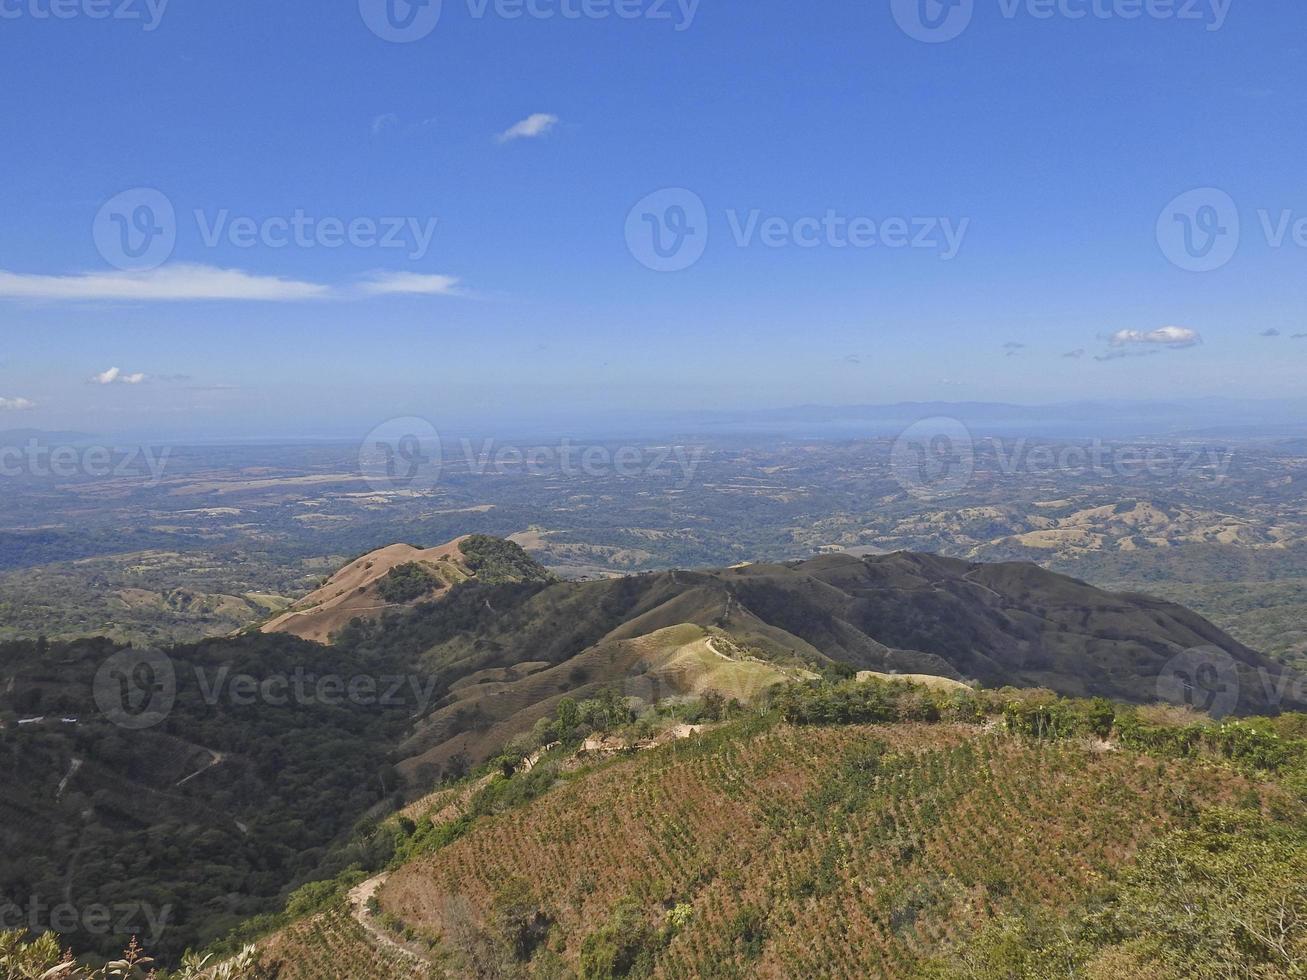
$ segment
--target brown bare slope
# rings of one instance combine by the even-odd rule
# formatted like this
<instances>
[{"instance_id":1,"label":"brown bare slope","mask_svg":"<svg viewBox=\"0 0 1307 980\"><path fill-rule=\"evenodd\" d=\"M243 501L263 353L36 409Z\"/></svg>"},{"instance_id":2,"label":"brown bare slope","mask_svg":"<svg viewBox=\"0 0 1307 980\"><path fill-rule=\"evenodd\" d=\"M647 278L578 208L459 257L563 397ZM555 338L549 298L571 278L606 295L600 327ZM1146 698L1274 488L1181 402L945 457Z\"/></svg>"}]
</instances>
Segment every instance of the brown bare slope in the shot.
<instances>
[{"instance_id":1,"label":"brown bare slope","mask_svg":"<svg viewBox=\"0 0 1307 980\"><path fill-rule=\"evenodd\" d=\"M514 544L470 534L434 548L422 549L406 544L396 544L371 552L348 564L310 594L293 604L286 612L261 627L264 633L289 633L314 642L328 643L355 618L367 621L379 619L384 613L441 598L454 586L477 578L496 582L519 581L549 581L549 575ZM398 599L386 588L388 578L415 568L419 571L407 580L416 585L411 594Z\"/></svg>"},{"instance_id":2,"label":"brown bare slope","mask_svg":"<svg viewBox=\"0 0 1307 980\"><path fill-rule=\"evenodd\" d=\"M435 548L420 549L407 544L395 544L369 553L355 560L330 577L323 585L292 605L286 612L261 627L264 633L285 632L316 642L326 643L354 618L372 619L401 604L387 602L378 591L378 583L393 570L407 564L419 564L429 570L442 583L422 599L430 599L444 593L455 583L471 577L473 573L465 566L459 546L462 538Z\"/></svg>"}]
</instances>

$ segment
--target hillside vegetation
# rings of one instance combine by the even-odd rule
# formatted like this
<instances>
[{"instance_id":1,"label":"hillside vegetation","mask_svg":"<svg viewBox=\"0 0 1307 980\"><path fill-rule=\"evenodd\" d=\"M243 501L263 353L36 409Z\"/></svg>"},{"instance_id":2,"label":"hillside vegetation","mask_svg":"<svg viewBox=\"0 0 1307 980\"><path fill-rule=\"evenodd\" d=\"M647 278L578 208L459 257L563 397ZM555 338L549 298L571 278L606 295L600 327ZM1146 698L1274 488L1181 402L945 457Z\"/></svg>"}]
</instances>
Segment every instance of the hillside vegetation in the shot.
<instances>
[{"instance_id":1,"label":"hillside vegetation","mask_svg":"<svg viewBox=\"0 0 1307 980\"><path fill-rule=\"evenodd\" d=\"M694 694L707 685L744 700L779 680L836 668L900 674L923 674L989 686L1044 687L1075 696L1098 695L1145 704L1158 698L1158 677L1174 657L1196 647L1224 653L1238 682L1239 710L1248 713L1297 708L1296 685L1283 666L1244 646L1186 608L1140 595L1108 593L1024 563L988 565L902 553L878 557L828 556L805 562L693 572L676 571L589 582L519 581L496 587L459 587L399 618L352 623L338 634L337 645L368 654L401 651L447 687L448 695L418 723L403 747L402 772L420 784L463 773L551 712L566 694L589 698L608 685L644 699Z\"/></svg>"},{"instance_id":2,"label":"hillside vegetation","mask_svg":"<svg viewBox=\"0 0 1307 980\"><path fill-rule=\"evenodd\" d=\"M661 801L696 770L695 739L724 754L711 764L754 774L683 789L697 810L743 827L771 826L771 807L815 814L827 805L804 796L840 776L847 734L786 727L898 724L876 757L899 758L896 737L918 744L964 788L928 804L939 817L990 792L1020 802L1022 792L1000 781L1037 771L1031 798L1050 801L1063 789L1092 794L1075 805L1081 821L1120 783L1142 808L1124 826L1159 827L1158 797L1175 779L1201 796L1207 759L1281 765L1262 734L1242 726L1166 728L1161 736L1104 702L1023 702L1031 713L1016 716L972 687L1044 687L1066 694L1148 703L1158 696L1158 674L1172 657L1197 645L1223 652L1237 675L1242 712L1265 710L1278 687L1289 710L1299 689L1277 666L1181 607L1141 596L1110 594L1024 564L981 565L906 553L865 559L836 554L807 562L564 583L545 575L513 544L473 538L456 541L432 569L398 547L385 568L361 558L341 573L407 598L367 617L352 614L327 645L284 635L254 633L167 649L165 658L176 675L176 703L155 726L137 730L113 723L95 686L122 651L108 641L0 644L0 890L23 908L132 902L169 913L166 931L141 937L164 963L240 928L222 949L329 907L396 856L420 857L465 835L467 819L490 818L540 797L546 807L560 778L578 797L573 829L616 819L585 808L577 770L632 746L678 763L640 778L651 796L613 796L603 812L664 819ZM920 676L934 691L890 708L866 694L884 686L846 684L809 703L792 692L856 674ZM421 809L387 820L397 810L451 782L467 795L438 826ZM445 934L444 913L416 889L400 914L420 938ZM1042 738L1113 739L1111 748L1068 741L1033 754L983 728L999 721L1011 730ZM74 926L65 940L83 952L113 955L131 936ZM1125 861L1138 841L1114 825L1076 848ZM720 832L691 833L687 825L644 827L671 856ZM335 678L337 697L287 697L286 684L297 677ZM738 717L746 705L785 722L730 722L724 735L699 736L699 726ZM878 939L885 956L915 963L916 948L893 927ZM624 890L655 871L632 855L617 874ZM954 812L960 827L993 817L1003 832L1020 823L1003 809L988 816ZM771 780L768 759L734 755L770 739L781 775ZM677 905L698 906L694 887L668 867ZM722 878L743 874L750 864L725 841ZM466 922L484 929L474 875L469 877ZM581 918L616 916L618 907L577 898ZM459 779L497 771L508 776L469 793ZM114 690L150 679L135 672L106 675ZM383 905L408 884L400 871L379 893ZM1207 802L1239 802L1226 777ZM1075 782L1081 769L1106 775L1098 790ZM787 851L766 835L759 846L767 861ZM1165 770L1135 754L1170 752ZM664 926L647 902L636 922ZM730 808L758 793L760 811ZM566 941L558 954L568 964L581 954ZM566 926L571 911L538 910ZM579 749L576 766L550 754ZM759 881L786 869L757 865ZM502 883L518 873L506 865L493 873ZM874 855L883 841L872 835L863 841ZM929 874L972 879L929 865ZM359 681L363 697L339 696ZM821 860L852 860L833 848ZM603 903L627 897L600 890ZM835 740L805 750L809 738Z\"/></svg>"},{"instance_id":3,"label":"hillside vegetation","mask_svg":"<svg viewBox=\"0 0 1307 980\"><path fill-rule=\"evenodd\" d=\"M406 817L413 837L377 895L376 920L410 951L409 977L759 977L1084 978L1297 977L1307 961L1307 717L1219 724L1179 713L1057 698L1046 692L953 692L875 681L788 686L773 692L762 707L701 735L595 764L560 757L479 780L471 795L451 791L427 801L425 814ZM308 980L348 974L376 951L347 919L333 912L278 936L267 947L271 961ZM339 957L331 967L303 968L325 941Z\"/></svg>"}]
</instances>

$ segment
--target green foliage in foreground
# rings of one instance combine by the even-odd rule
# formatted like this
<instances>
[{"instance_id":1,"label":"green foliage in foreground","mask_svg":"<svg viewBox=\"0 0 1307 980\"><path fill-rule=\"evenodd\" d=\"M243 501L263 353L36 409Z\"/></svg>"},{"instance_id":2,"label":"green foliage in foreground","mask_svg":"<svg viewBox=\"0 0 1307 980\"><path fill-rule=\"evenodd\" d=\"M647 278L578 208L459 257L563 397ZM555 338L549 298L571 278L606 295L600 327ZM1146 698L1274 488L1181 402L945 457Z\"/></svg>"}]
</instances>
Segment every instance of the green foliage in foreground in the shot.
<instances>
[{"instance_id":1,"label":"green foliage in foreground","mask_svg":"<svg viewBox=\"0 0 1307 980\"><path fill-rule=\"evenodd\" d=\"M267 975L258 967L254 949L246 949L230 959L215 962L212 957L188 953L178 971L163 974L154 968L154 962L134 939L120 957L99 968L82 967L74 962L69 954L62 951L54 933L47 933L35 940L27 941L22 931L0 932L0 980L263 980Z\"/></svg>"},{"instance_id":2,"label":"green foliage in foreground","mask_svg":"<svg viewBox=\"0 0 1307 980\"><path fill-rule=\"evenodd\" d=\"M1193 826L1162 837L1144 848L1135 864L1076 910L1060 918L1041 908L1002 917L929 967L922 976L948 980L1040 980L1055 976L1099 980L1141 976L1162 980L1307 977L1307 716L1296 714L1219 723L1162 708L1127 707L1099 699L1066 699L1044 691L935 692L896 682L795 685L777 692L772 699L784 719L797 725L1000 718L1009 733L1041 739L1112 738L1118 747L1160 757L1225 765L1256 778L1274 780L1284 792L1263 806L1253 799L1243 809L1217 808L1195 816ZM826 790L833 798L858 800L857 790L874 780L875 760L870 755L865 766L856 767Z\"/></svg>"},{"instance_id":3,"label":"green foliage in foreground","mask_svg":"<svg viewBox=\"0 0 1307 980\"><path fill-rule=\"evenodd\" d=\"M1096 902L1059 919L1034 913L997 919L963 948L934 965L923 975L942 980L1041 980L1054 976L1114 980L1119 977L1147 977L1159 980L1302 977L1307 963L1307 826L1274 822L1251 810L1218 809L1202 814L1196 827L1170 834L1145 848L1136 864Z\"/></svg>"},{"instance_id":4,"label":"green foliage in foreground","mask_svg":"<svg viewBox=\"0 0 1307 980\"><path fill-rule=\"evenodd\" d=\"M918 976L934 980L1151 977L1159 980L1302 977L1307 959L1307 715L1219 723L1171 709L1126 707L1099 699L1064 699L1045 691L934 691L899 681L817 681L778 688L746 714L675 747L680 757L721 754L777 724L986 723L1019 738L1045 741L1092 739L1111 749L1239 771L1267 790L1205 812L1191 809L1179 829L1147 843L1134 861L1065 913L1043 906L1016 906L971 934L963 927ZM642 719L625 700L607 692L590 701L563 700L539 736L564 735L563 744L538 754L531 769L520 767L522 745L480 770L491 777L472 797L462 817L440 824L395 820L359 832L369 839L388 832L393 865L439 850L472 832L481 818L526 806L562 782L586 778L566 765L578 736L585 731L633 731ZM644 976L663 954L689 906L650 918L637 903L617 904L584 940L577 969L584 979ZM553 925L537 900L506 883L476 948L488 961L563 965L548 942ZM850 754L814 798L823 828L869 807L891 772L883 743L873 739ZM292 895L283 920L313 913L334 902L364 874L355 867L331 881L304 886ZM840 890L842 873L837 852L833 851L795 877L795 888L815 901ZM766 944L767 916L746 904L726 921L735 947L746 959ZM672 717L740 714L721 705L686 702L649 709ZM59 956L53 937L26 944L8 936L10 958ZM51 973L51 980L113 980L137 973ZM0 957L0 980L41 977ZM218 980L222 973L184 972L197 962L191 958L177 977Z\"/></svg>"}]
</instances>

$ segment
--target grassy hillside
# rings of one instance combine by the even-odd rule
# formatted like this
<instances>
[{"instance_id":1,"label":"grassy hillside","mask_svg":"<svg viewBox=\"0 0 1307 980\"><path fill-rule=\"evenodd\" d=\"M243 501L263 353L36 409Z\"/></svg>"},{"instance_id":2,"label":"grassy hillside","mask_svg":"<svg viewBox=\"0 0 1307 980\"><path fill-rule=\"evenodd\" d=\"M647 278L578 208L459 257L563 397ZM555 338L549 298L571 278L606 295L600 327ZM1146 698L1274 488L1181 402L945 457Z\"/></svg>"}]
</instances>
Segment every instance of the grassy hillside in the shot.
<instances>
[{"instance_id":1,"label":"grassy hillside","mask_svg":"<svg viewBox=\"0 0 1307 980\"><path fill-rule=\"evenodd\" d=\"M983 565L907 553L869 558L835 555L789 565L755 565L715 571L657 573L596 582L519 582L498 587L456 588L442 599L376 624L356 622L340 632L337 645L367 654L399 651L415 660L449 692L404 742L401 769L413 780L428 783L478 764L515 735L527 731L568 693L585 698L610 685L642 698L694 693L707 683L719 683L724 694L745 698L788 672L842 668L938 676L990 686L1046 687L1072 696L1100 695L1139 703L1158 699L1158 677L1173 658L1190 648L1212 648L1226 654L1239 683L1239 710L1253 712L1296 708L1295 684L1273 682L1285 670L1181 606L1139 595L1108 593L1028 564ZM714 639L716 647L685 645L673 671L662 664L658 638L681 635ZM1290 696L1276 705L1269 695L1278 688Z\"/></svg>"},{"instance_id":2,"label":"grassy hillside","mask_svg":"<svg viewBox=\"0 0 1307 980\"><path fill-rule=\"evenodd\" d=\"M157 726L140 731L114 724L95 695L95 680L118 654L108 641L0 645L0 892L20 906L132 902L169 911L169 926L154 949L167 957L283 906L294 886L389 858L393 841L349 838L407 802L498 759L510 769L532 752L621 723L645 724L654 704L712 703L702 715L674 717L687 730L797 683L870 671L935 676L938 697L971 697L959 682L1036 687L1145 703L1156 699L1158 672L1178 652L1199 645L1224 650L1240 679L1240 709L1254 711L1268 703L1260 672L1280 669L1183 608L1145 597L1111 594L1025 564L981 565L907 553L864 559L838 554L802 563L642 575L609 581L561 583L538 573L514 546L468 538L467 576L368 618L350 617L329 646L282 635L253 634L168 649L177 682L176 705ZM902 736L935 745L932 766L968 776L959 801L1017 790L973 781L992 768L1000 780L1032 769L1055 782L1029 790L1041 800L1087 766L1129 790L1141 808L1125 825L1161 826L1153 792L1119 754L1089 751L1009 758L970 729L929 728ZM842 777L839 760L854 747L839 742L798 755L758 804L816 813L825 805L807 795ZM352 563L353 589L387 580L403 596L422 593L431 580L398 551L390 565ZM846 698L815 706L809 722L924 721L926 714L889 715ZM285 697L287 680L304 674L363 684L372 698ZM648 775L651 798L611 799L615 813L665 814L662 775ZM551 786L548 767L501 790L519 803ZM71 931L76 947L108 954L129 936ZM440 932L442 914L413 892L413 928ZM690 845L678 827L644 827L676 855ZM886 956L916 956L895 927L878 934ZM580 900L578 916L617 915L622 895L604 893L604 907ZM1078 721L1042 707L1033 728L1042 735ZM725 781L731 802L771 783L761 769L741 785ZM720 793L706 782L684 790L706 816ZM743 874L751 864L724 842L722 877ZM768 812L720 810L722 819L757 828ZM1127 856L1138 841L1112 826L1102 839ZM1197 781L1199 772L1152 771L1153 783ZM663 734L645 727L630 734L630 744L655 745ZM134 669L109 681L135 688L152 675ZM765 836L760 845L768 860L786 853L784 842ZM678 904L695 904L686 882L672 874ZM1201 732L1182 735L1181 747L1206 746L1213 736ZM725 748L725 766L764 767ZM491 899L472 888L464 899L474 911ZM894 732L876 757L899 758ZM943 815L956 801L946 793L929 805ZM1013 815L997 811L985 818L1016 826ZM622 875L641 866L635 844ZM791 753L784 741L773 751L779 764ZM785 871L758 866L764 879ZM648 866L622 888L653 874ZM1075 848L1095 853L1087 836Z\"/></svg>"},{"instance_id":3,"label":"grassy hillside","mask_svg":"<svg viewBox=\"0 0 1307 980\"><path fill-rule=\"evenodd\" d=\"M378 892L374 918L424 961L431 976L469 977L1005 977L1294 977L1307 955L1307 819L1307 718L1220 725L1093 702L1069 702L1036 692L970 695L875 683L781 690L766 715L750 715L695 737L597 764L559 763L541 782L537 771L493 777L460 805L451 793L427 801L425 817L412 811L414 843ZM321 954L301 931L280 934L269 957L307 980L352 972L376 951L349 923L323 916L339 959L316 970L295 967ZM517 779L544 783L502 806ZM833 713L858 723L817 725L812 719Z\"/></svg>"}]
</instances>

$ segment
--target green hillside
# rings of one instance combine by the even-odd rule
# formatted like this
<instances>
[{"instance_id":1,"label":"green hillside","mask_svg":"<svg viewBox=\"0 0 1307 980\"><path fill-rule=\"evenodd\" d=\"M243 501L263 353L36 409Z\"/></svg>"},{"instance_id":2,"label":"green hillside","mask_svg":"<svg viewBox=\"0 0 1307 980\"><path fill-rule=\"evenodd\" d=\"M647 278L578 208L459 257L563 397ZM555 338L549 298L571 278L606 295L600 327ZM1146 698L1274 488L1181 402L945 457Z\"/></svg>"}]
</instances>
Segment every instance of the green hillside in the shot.
<instances>
[{"instance_id":1,"label":"green hillside","mask_svg":"<svg viewBox=\"0 0 1307 980\"><path fill-rule=\"evenodd\" d=\"M1307 960L1307 717L1222 724L1033 692L958 693L872 682L790 687L772 693L766 709L662 747L579 765L557 749L548 778L512 804L509 786L538 781L538 769L493 777L460 805L449 793L429 800L367 917L409 953L406 976L491 977L906 977L939 978L1296 977ZM330 968L348 971L378 945L338 912L327 912L266 944L267 961L308 980L330 976L317 950L327 940L338 957Z\"/></svg>"},{"instance_id":2,"label":"green hillside","mask_svg":"<svg viewBox=\"0 0 1307 980\"><path fill-rule=\"evenodd\" d=\"M350 621L329 646L278 634L254 634L173 647L162 653L176 678L175 703L157 723L138 729L107 716L102 695L159 678L148 664L113 670L116 659L135 655L104 640L0 644L0 891L40 929L60 903L83 907L132 903L142 914L112 931L74 923L65 940L80 951L110 956L136 931L169 964L186 948L213 943L236 927L253 936L284 921L271 918L301 885L328 880L353 866L369 874L391 858L400 824L376 839L367 830L412 801L494 763L511 767L533 751L620 725L635 725L620 744L657 745L673 727L689 734L746 706L769 705L777 690L864 671L936 676L941 697L1007 685L1144 703L1158 699L1158 674L1175 655L1199 645L1226 659L1242 712L1298 707L1296 679L1184 608L1144 597L1110 594L1027 565L982 565L909 554L860 559L838 554L807 562L564 583L530 571L519 548L468 538L479 573L427 600ZM803 720L814 724L930 721L929 713L896 718L871 705L819 700ZM547 788L547 768L502 790L516 803ZM1082 722L1053 713L1036 715L1036 735ZM834 756L780 781L777 792L805 784ZM1180 747L1212 749L1210 732L1187 732ZM325 893L316 885L294 908L320 907ZM167 913L167 929L150 931L147 910ZM1086 758L1115 766L1124 755L1091 752ZM288 683L311 677L307 694L289 696ZM968 728L970 752L990 751ZM1137 819L1152 827L1157 814L1147 809ZM600 736L590 755L613 748ZM331 678L326 698L313 683ZM1137 734L1126 726L1118 750ZM966 759L939 764L968 770Z\"/></svg>"}]
</instances>

